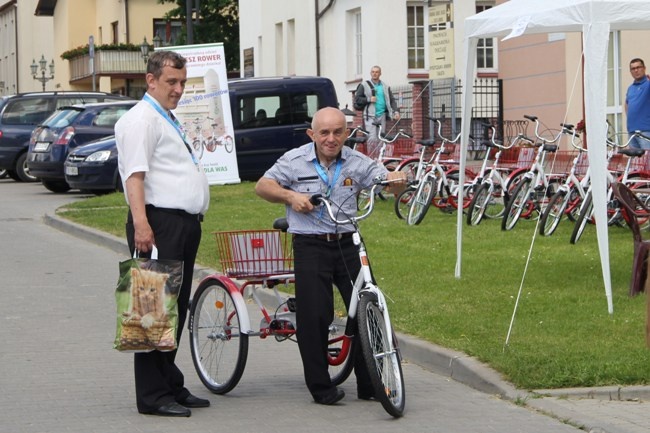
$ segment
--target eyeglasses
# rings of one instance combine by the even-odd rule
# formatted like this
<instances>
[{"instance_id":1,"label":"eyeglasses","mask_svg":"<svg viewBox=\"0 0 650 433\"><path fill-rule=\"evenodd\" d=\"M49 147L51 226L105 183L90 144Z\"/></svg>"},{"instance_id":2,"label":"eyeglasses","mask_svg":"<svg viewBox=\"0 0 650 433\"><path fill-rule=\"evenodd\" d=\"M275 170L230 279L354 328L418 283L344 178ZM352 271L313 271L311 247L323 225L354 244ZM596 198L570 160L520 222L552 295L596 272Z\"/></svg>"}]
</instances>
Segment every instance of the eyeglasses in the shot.
<instances>
[{"instance_id":1,"label":"eyeglasses","mask_svg":"<svg viewBox=\"0 0 650 433\"><path fill-rule=\"evenodd\" d=\"M632 67L631 66L630 71L635 71L640 69L644 69L646 67L642 66L634 66L636 67Z\"/></svg>"}]
</instances>

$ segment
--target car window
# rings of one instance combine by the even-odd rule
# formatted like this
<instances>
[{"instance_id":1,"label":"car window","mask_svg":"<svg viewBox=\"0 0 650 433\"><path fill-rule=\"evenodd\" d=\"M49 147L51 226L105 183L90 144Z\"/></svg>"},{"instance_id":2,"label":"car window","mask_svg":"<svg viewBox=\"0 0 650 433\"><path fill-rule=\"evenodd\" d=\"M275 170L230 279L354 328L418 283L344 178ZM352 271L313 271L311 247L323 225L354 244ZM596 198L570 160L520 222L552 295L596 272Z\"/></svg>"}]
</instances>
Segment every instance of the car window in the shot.
<instances>
[{"instance_id":1,"label":"car window","mask_svg":"<svg viewBox=\"0 0 650 433\"><path fill-rule=\"evenodd\" d=\"M298 94L292 96L293 118L293 123L309 122L310 123L314 114L319 109L318 96L314 94Z\"/></svg>"},{"instance_id":2,"label":"car window","mask_svg":"<svg viewBox=\"0 0 650 433\"><path fill-rule=\"evenodd\" d=\"M108 107L98 112L93 124L97 126L108 127L113 127L120 117L126 113L131 107Z\"/></svg>"},{"instance_id":3,"label":"car window","mask_svg":"<svg viewBox=\"0 0 650 433\"><path fill-rule=\"evenodd\" d=\"M254 96L241 98L239 102L240 125L240 129L256 128L260 127L277 125L287 123L290 116L290 101L288 95L273 95L271 96Z\"/></svg>"},{"instance_id":4,"label":"car window","mask_svg":"<svg viewBox=\"0 0 650 433\"><path fill-rule=\"evenodd\" d=\"M42 124L47 126L51 128L63 128L69 126L80 114L83 111L69 108L67 109L61 109L54 112L50 117L45 120Z\"/></svg>"},{"instance_id":5,"label":"car window","mask_svg":"<svg viewBox=\"0 0 650 433\"><path fill-rule=\"evenodd\" d=\"M2 113L2 123L8 125L35 125L46 119L51 112L51 110L48 98L20 98L22 99L10 100Z\"/></svg>"}]
</instances>

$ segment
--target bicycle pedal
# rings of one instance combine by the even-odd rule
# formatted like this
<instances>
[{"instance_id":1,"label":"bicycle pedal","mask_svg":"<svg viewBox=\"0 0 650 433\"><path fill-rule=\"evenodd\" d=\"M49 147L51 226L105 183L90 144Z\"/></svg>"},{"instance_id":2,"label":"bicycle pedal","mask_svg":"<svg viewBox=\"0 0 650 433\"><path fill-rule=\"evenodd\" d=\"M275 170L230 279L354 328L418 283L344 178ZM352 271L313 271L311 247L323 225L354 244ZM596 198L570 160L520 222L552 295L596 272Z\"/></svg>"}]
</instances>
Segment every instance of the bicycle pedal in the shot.
<instances>
[{"instance_id":1,"label":"bicycle pedal","mask_svg":"<svg viewBox=\"0 0 650 433\"><path fill-rule=\"evenodd\" d=\"M297 305L296 300L294 297L289 297L286 302L288 310L291 312L295 313Z\"/></svg>"},{"instance_id":2,"label":"bicycle pedal","mask_svg":"<svg viewBox=\"0 0 650 433\"><path fill-rule=\"evenodd\" d=\"M269 327L269 329L276 331L295 330L295 328L293 324L290 320L280 319L274 319L270 322Z\"/></svg>"}]
</instances>

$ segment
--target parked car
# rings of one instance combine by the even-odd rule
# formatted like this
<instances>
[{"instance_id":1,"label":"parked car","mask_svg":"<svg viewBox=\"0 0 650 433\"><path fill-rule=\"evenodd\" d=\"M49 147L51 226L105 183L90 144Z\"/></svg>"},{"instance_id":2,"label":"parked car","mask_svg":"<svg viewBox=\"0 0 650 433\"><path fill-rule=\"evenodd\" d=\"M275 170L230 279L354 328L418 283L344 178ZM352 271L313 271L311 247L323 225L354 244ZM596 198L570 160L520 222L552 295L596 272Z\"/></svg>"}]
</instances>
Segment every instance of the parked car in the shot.
<instances>
[{"instance_id":1,"label":"parked car","mask_svg":"<svg viewBox=\"0 0 650 433\"><path fill-rule=\"evenodd\" d=\"M237 156L238 171L241 179L257 180L287 150L298 147L310 141L306 133L314 113L319 109L325 107L338 107L338 101L334 85L329 79L322 77L280 77L233 79L228 81L229 95L235 139L235 145ZM263 112L263 119L259 118Z\"/></svg>"},{"instance_id":2,"label":"parked car","mask_svg":"<svg viewBox=\"0 0 650 433\"><path fill-rule=\"evenodd\" d=\"M78 147L72 150L66 160L64 166L65 180L72 189L78 189L91 192L98 195L117 191L124 191L119 173L117 159L117 150L115 136L109 136Z\"/></svg>"},{"instance_id":3,"label":"parked car","mask_svg":"<svg viewBox=\"0 0 650 433\"><path fill-rule=\"evenodd\" d=\"M34 175L30 174L26 164L27 153L31 133L37 124L41 123L59 107L77 104L93 103L111 100L130 100L124 96L101 92L33 92L10 95L4 99L4 103L0 102L0 170L7 170L7 174L15 180L20 181L38 181Z\"/></svg>"},{"instance_id":4,"label":"parked car","mask_svg":"<svg viewBox=\"0 0 650 433\"><path fill-rule=\"evenodd\" d=\"M0 113L2 110L2 108L9 99L9 96L0 96ZM4 179L4 178L8 177L8 170L3 168L0 168L0 179Z\"/></svg>"},{"instance_id":5,"label":"parked car","mask_svg":"<svg viewBox=\"0 0 650 433\"><path fill-rule=\"evenodd\" d=\"M65 159L71 150L81 145L97 139L109 136L114 134L114 126L118 119L137 103L134 99L117 102L109 102L63 107L56 111L33 131L30 141L27 162L27 166L31 174L39 178L45 187L52 192L66 192L72 187L65 181L64 166Z\"/></svg>"}]
</instances>

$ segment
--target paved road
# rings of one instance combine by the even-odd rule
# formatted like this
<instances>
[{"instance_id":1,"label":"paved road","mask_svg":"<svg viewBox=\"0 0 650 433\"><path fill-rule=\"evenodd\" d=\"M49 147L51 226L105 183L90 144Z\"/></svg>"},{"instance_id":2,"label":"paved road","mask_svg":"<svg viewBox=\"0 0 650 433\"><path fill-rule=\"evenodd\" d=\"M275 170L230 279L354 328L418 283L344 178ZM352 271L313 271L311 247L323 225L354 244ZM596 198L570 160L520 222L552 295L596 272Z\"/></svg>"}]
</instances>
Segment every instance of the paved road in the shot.
<instances>
[{"instance_id":1,"label":"paved road","mask_svg":"<svg viewBox=\"0 0 650 433\"><path fill-rule=\"evenodd\" d=\"M407 395L407 414L396 421L386 414L378 403L356 400L352 381L343 385L348 394L341 404L331 407L320 406L311 401L302 380L301 367L296 345L290 342L251 341L248 364L241 383L227 396L212 395L203 387L194 371L185 334L180 348L178 361L186 376L186 385L196 395L211 399L212 407L205 409L195 409L190 419L170 419L139 415L135 408L131 355L112 350L115 325L113 289L117 278L117 263L128 255L79 238L44 224L43 216L65 203L83 198L82 194L53 195L38 184L22 184L0 179L0 243L0 298L0 432L164 432L168 431L295 432L493 432L506 433L525 432L550 433L579 432L578 428L535 410L530 405L522 407L407 362L404 366ZM644 429L593 430L621 433L649 431ZM645 405L633 415L637 421L649 406ZM542 399L551 406L564 399ZM603 409L594 406L593 413L603 413Z\"/></svg>"}]
</instances>

